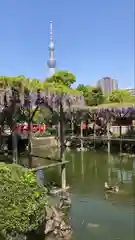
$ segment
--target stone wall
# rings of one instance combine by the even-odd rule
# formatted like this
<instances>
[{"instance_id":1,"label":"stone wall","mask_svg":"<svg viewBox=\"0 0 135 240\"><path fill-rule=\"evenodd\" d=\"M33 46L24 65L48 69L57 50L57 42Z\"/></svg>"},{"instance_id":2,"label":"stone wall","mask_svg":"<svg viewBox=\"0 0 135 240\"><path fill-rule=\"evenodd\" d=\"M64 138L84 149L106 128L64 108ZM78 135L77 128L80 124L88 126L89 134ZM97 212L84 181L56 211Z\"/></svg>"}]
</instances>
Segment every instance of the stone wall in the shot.
<instances>
[{"instance_id":1,"label":"stone wall","mask_svg":"<svg viewBox=\"0 0 135 240\"><path fill-rule=\"evenodd\" d=\"M40 138L34 137L32 139L32 145L33 147L42 146L52 146L53 147L59 145L57 143L57 139L56 141L55 137L51 136L52 137L38 137Z\"/></svg>"}]
</instances>

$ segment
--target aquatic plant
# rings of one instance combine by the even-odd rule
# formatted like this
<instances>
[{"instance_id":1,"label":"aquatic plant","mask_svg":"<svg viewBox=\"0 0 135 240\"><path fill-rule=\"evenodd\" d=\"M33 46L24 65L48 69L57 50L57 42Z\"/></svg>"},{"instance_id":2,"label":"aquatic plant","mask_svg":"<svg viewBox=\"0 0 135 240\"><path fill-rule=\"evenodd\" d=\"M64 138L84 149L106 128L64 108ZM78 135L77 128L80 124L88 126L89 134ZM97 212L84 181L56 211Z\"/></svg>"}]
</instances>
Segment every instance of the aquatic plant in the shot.
<instances>
[{"instance_id":1,"label":"aquatic plant","mask_svg":"<svg viewBox=\"0 0 135 240\"><path fill-rule=\"evenodd\" d=\"M19 234L24 234L36 230L44 223L46 216L47 194L47 190L43 186L38 183L35 175L31 171L20 166L15 164L10 164L0 163L0 235L7 239L11 239Z\"/></svg>"}]
</instances>

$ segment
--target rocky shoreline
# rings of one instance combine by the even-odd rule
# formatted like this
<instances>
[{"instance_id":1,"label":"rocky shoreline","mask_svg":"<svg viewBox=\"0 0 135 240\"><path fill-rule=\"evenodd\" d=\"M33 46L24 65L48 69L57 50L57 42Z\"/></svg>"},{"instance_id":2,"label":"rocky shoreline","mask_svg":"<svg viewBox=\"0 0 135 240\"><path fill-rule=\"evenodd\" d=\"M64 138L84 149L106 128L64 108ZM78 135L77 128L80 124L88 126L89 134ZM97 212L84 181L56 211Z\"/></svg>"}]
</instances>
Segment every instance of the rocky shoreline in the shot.
<instances>
[{"instance_id":1,"label":"rocky shoreline","mask_svg":"<svg viewBox=\"0 0 135 240\"><path fill-rule=\"evenodd\" d=\"M54 205L48 206L46 208L46 215L45 232L45 236L50 237L54 237L50 239L56 239L60 240L61 239L70 240L72 236L72 231L73 233L71 226L68 225L65 220L65 214L68 213L68 210L71 206L71 200L68 192L65 191L60 194L58 203ZM48 240L51 238L47 238Z\"/></svg>"},{"instance_id":2,"label":"rocky shoreline","mask_svg":"<svg viewBox=\"0 0 135 240\"><path fill-rule=\"evenodd\" d=\"M55 239L62 240L60 239L70 240L72 236L72 231L73 233L71 226L68 225L64 220L64 213L56 208L57 207L47 207L46 211L47 211L46 221L45 228L45 233L44 231L46 238L44 239L50 240Z\"/></svg>"}]
</instances>

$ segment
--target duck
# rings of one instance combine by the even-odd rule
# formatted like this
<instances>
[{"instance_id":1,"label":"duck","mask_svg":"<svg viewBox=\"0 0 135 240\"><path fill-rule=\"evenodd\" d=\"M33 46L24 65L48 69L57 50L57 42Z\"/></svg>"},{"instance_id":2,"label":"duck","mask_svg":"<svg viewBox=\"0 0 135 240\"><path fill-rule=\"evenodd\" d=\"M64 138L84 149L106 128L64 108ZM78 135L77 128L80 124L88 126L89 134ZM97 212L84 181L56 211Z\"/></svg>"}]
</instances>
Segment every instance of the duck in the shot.
<instances>
[{"instance_id":1,"label":"duck","mask_svg":"<svg viewBox=\"0 0 135 240\"><path fill-rule=\"evenodd\" d=\"M106 182L105 181L104 188L105 186L105 191L109 192L118 193L119 191L119 187L117 186L112 186L110 185Z\"/></svg>"}]
</instances>

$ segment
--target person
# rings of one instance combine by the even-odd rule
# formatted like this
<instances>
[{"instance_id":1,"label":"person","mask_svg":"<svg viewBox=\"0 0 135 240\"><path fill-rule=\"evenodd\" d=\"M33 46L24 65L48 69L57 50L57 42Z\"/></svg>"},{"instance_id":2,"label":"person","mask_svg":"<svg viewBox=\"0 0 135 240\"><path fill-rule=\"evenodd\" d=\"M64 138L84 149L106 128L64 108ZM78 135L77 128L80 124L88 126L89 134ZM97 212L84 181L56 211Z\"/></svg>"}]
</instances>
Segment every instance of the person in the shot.
<instances>
[{"instance_id":1,"label":"person","mask_svg":"<svg viewBox=\"0 0 135 240\"><path fill-rule=\"evenodd\" d=\"M40 124L40 133L43 133L45 130L45 124Z\"/></svg>"}]
</instances>

